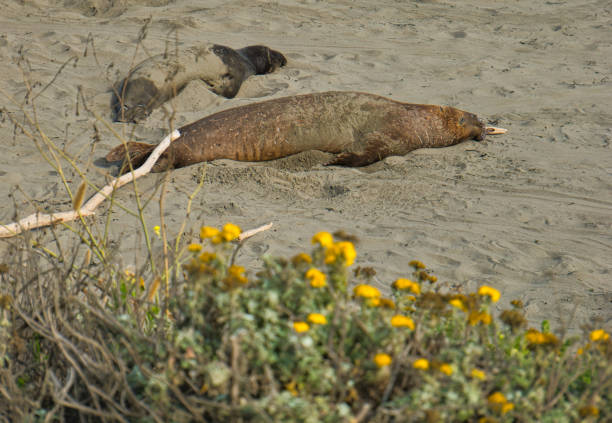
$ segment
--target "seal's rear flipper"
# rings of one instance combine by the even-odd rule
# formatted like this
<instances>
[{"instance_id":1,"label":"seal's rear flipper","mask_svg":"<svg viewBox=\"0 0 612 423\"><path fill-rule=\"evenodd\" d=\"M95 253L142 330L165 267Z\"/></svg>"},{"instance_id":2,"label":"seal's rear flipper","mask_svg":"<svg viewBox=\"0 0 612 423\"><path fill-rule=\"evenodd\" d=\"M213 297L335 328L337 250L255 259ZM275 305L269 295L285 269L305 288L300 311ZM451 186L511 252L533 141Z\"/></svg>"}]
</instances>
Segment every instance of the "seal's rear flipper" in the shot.
<instances>
[{"instance_id":1,"label":"seal's rear flipper","mask_svg":"<svg viewBox=\"0 0 612 423\"><path fill-rule=\"evenodd\" d=\"M155 145L145 144L147 143L129 142L124 145L120 145L111 150L106 156L105 158L107 162L115 162L125 160L129 158L132 164L132 168L136 168L143 164L155 147ZM130 167L124 166L127 170Z\"/></svg>"}]
</instances>

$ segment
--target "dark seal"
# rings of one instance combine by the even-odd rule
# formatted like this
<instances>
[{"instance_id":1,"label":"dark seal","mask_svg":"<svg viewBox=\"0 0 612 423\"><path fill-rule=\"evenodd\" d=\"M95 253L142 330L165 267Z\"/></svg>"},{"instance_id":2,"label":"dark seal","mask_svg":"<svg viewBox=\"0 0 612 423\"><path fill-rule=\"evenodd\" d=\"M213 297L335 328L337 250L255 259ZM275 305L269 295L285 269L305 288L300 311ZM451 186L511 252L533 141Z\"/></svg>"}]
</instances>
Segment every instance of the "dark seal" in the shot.
<instances>
[{"instance_id":1,"label":"dark seal","mask_svg":"<svg viewBox=\"0 0 612 423\"><path fill-rule=\"evenodd\" d=\"M330 164L352 166L364 166L393 155L402 155L419 148L446 147L468 140L483 140L488 133L497 133L487 126L474 114L447 106L413 104L400 102L371 94L355 92L326 92L281 98L234 108L213 114L179 129L180 135L163 154L152 170L157 172L221 158L245 161L261 161L275 159L310 150L316 150L337 154ZM127 153L134 167L140 166L156 146L144 143L128 142ZM122 145L112 150L105 158L109 163L126 159L126 148Z\"/></svg>"},{"instance_id":2,"label":"dark seal","mask_svg":"<svg viewBox=\"0 0 612 423\"><path fill-rule=\"evenodd\" d=\"M224 46L212 44L180 50L177 55L167 56L162 54L154 56L140 63L131 70L128 76L114 85L111 106L114 120L122 122L136 122L145 118L155 109L181 92L190 81L198 79L207 84L210 90L221 96L232 98L237 94L242 84L249 76L270 73L288 63L282 53L260 45L250 46L237 50Z\"/></svg>"}]
</instances>

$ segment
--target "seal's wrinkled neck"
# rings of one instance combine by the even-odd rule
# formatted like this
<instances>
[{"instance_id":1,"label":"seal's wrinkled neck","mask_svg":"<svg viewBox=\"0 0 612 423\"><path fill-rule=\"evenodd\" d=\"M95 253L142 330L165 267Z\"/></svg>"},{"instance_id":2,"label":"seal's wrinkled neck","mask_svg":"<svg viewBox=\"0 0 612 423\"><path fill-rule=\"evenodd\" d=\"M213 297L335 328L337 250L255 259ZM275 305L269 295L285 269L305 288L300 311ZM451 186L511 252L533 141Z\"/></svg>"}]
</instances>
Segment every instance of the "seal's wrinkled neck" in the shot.
<instances>
[{"instance_id":1,"label":"seal's wrinkled neck","mask_svg":"<svg viewBox=\"0 0 612 423\"><path fill-rule=\"evenodd\" d=\"M482 119L478 119L479 122L481 126L481 130L480 135L477 136L476 140L480 141L484 141L486 137L487 133L486 124L484 120Z\"/></svg>"}]
</instances>

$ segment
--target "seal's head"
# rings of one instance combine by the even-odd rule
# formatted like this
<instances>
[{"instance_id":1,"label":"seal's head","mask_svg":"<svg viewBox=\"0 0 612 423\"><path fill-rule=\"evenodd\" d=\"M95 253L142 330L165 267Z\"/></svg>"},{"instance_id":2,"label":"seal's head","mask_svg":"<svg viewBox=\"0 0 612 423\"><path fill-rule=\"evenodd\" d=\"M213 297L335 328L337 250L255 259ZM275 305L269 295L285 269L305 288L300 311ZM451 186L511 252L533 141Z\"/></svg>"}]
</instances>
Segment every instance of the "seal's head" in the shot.
<instances>
[{"instance_id":1,"label":"seal's head","mask_svg":"<svg viewBox=\"0 0 612 423\"><path fill-rule=\"evenodd\" d=\"M121 122L136 122L144 120L151 112L158 97L159 91L153 82L145 78L137 78L132 80L126 79L116 84L111 102L111 108L113 112L114 121Z\"/></svg>"},{"instance_id":2,"label":"seal's head","mask_svg":"<svg viewBox=\"0 0 612 423\"><path fill-rule=\"evenodd\" d=\"M443 112L449 128L455 133L456 139L458 141L472 139L480 141L484 140L486 135L486 128L484 122L478 118L475 114L457 109L452 107L443 107Z\"/></svg>"},{"instance_id":3,"label":"seal's head","mask_svg":"<svg viewBox=\"0 0 612 423\"><path fill-rule=\"evenodd\" d=\"M257 45L253 46L248 46L237 51L254 66L256 74L264 74L272 72L281 67L286 65L287 61L284 55L277 51L261 45Z\"/></svg>"}]
</instances>

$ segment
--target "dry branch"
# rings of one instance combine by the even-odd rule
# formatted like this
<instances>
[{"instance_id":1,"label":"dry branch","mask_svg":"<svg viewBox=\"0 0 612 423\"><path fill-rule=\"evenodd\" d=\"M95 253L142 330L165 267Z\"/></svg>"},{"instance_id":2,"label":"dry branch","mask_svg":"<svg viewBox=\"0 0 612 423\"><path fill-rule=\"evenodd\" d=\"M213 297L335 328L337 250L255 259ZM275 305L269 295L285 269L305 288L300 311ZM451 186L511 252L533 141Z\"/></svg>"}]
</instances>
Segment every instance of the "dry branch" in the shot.
<instances>
[{"instance_id":1,"label":"dry branch","mask_svg":"<svg viewBox=\"0 0 612 423\"><path fill-rule=\"evenodd\" d=\"M270 229L273 225L272 221L271 223L266 224L256 228L242 232L238 237L238 241L241 242L251 237L260 232Z\"/></svg>"},{"instance_id":2,"label":"dry branch","mask_svg":"<svg viewBox=\"0 0 612 423\"><path fill-rule=\"evenodd\" d=\"M70 211L50 214L36 213L20 220L6 225L0 224L0 238L12 237L24 231L53 224L75 220L81 216L86 216L93 215L95 210L104 200L108 198L113 191L134 180L149 173L161 155L169 146L172 141L181 136L179 130L174 130L155 148L149 157L142 166L133 171L113 180L94 195L77 211L72 210Z\"/></svg>"}]
</instances>

